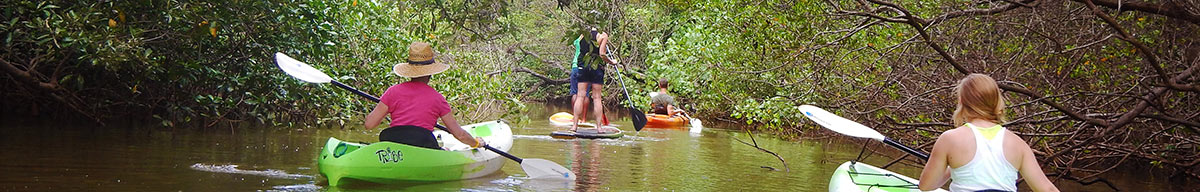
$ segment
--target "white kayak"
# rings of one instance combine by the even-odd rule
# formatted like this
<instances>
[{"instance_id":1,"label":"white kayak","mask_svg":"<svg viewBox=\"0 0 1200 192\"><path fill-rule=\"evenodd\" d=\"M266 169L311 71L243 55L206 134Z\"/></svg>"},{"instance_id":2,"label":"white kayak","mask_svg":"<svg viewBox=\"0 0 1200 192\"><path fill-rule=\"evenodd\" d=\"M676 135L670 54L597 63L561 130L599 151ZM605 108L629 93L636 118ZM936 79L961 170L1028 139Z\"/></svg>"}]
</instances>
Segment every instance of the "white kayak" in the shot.
<instances>
[{"instance_id":1,"label":"white kayak","mask_svg":"<svg viewBox=\"0 0 1200 192\"><path fill-rule=\"evenodd\" d=\"M835 192L919 192L917 185L919 184L918 180L861 162L849 161L844 163L836 169L831 177L829 184L829 192ZM942 189L935 190L936 191L947 191Z\"/></svg>"}]
</instances>

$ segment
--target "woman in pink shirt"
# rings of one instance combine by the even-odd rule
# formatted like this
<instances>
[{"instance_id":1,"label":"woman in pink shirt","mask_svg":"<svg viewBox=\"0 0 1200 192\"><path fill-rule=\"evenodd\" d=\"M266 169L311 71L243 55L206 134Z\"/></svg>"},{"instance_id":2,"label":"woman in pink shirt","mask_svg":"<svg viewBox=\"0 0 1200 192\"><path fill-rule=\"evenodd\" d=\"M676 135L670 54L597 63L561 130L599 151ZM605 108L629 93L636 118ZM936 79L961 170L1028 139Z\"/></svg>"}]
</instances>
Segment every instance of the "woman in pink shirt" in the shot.
<instances>
[{"instance_id":1,"label":"woman in pink shirt","mask_svg":"<svg viewBox=\"0 0 1200 192\"><path fill-rule=\"evenodd\" d=\"M408 62L395 65L392 70L397 75L410 78L409 81L391 86L387 89L374 109L368 114L364 125L365 129L371 129L379 125L386 115L392 120L388 128L384 129L379 136L380 141L387 141L434 149L441 149L432 133L440 117L450 133L463 143L476 147L484 145L483 141L478 138L474 138L461 127L453 115L452 110L444 96L428 85L431 75L446 71L451 66L434 60L434 54L430 45L424 42L413 42L409 47Z\"/></svg>"}]
</instances>

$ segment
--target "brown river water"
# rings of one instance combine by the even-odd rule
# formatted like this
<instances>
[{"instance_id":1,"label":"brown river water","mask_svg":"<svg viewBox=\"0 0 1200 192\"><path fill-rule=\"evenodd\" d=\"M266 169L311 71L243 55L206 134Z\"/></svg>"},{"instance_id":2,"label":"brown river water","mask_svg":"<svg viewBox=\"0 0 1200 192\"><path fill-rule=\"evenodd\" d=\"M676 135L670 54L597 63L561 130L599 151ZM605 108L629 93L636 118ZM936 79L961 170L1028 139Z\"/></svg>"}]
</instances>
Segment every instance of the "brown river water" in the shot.
<instances>
[{"instance_id":1,"label":"brown river water","mask_svg":"<svg viewBox=\"0 0 1200 192\"><path fill-rule=\"evenodd\" d=\"M828 191L828 182L834 169L843 162L856 159L864 142L886 155L868 155L862 162L882 166L899 152L873 141L836 136L826 139L786 141L763 134L754 135L759 146L777 153L786 160L790 172L773 156L736 140L751 142L750 137L736 125L720 125L706 121L706 129L700 133L676 130L660 130L648 129L635 133L627 117L614 117L614 123L627 132L625 137L613 140L553 139L547 133L560 128L550 125L546 118L551 114L565 109L531 104L529 122L512 124L515 136L513 148L509 153L524 158L546 159L572 169L580 178L573 182L550 182L526 179L519 163L509 161L499 172L480 178L456 181L398 185L363 186L347 188L328 187L316 167L316 155L328 137L360 141L375 141L379 130L297 128L182 129L148 127L130 128L98 128L37 125L0 125L0 191L365 191L742 191ZM1125 191L1180 191L1197 190L1196 183L1173 184L1164 174L1152 174L1154 169L1131 169L1104 176ZM1058 186L1065 191L1111 191L1100 184L1081 186L1071 181L1058 181ZM897 164L888 169L914 177L919 173L920 167Z\"/></svg>"}]
</instances>

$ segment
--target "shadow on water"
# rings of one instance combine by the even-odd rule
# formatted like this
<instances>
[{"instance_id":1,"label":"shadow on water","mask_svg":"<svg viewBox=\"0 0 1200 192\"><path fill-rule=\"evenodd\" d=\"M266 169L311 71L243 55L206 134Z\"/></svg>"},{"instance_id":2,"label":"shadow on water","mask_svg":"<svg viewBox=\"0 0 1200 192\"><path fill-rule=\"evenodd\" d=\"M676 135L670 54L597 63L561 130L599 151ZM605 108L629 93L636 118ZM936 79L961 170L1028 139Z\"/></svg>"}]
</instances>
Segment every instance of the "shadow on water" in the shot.
<instances>
[{"instance_id":1,"label":"shadow on water","mask_svg":"<svg viewBox=\"0 0 1200 192\"><path fill-rule=\"evenodd\" d=\"M539 158L553 161L574 171L580 178L574 182L539 181L526 178L519 164L510 161L497 173L480 178L459 181L339 187L328 187L316 168L315 156L325 140L331 137L355 141L375 141L379 130L345 130L278 128L225 130L183 130L139 127L129 128L104 128L57 126L21 126L5 124L0 129L0 191L238 191L261 190L288 191L669 191L826 191L831 172L842 162L855 159L866 140L841 138L804 141L785 141L763 134L755 135L760 146L780 154L791 167L791 173L760 168L764 166L783 168L775 157L738 142L733 139L749 140L745 132L722 129L723 125L714 125L698 135L686 131L648 129L634 133L626 114L610 114L613 122L626 131L626 136L619 139L553 139L547 133L563 128L550 125L546 118L553 113L568 110L560 107L531 104L530 122L512 125L515 136L511 154L524 158ZM1154 169L1132 169L1105 177L1126 191L1165 191L1190 190L1195 183L1170 183L1164 174L1155 174ZM889 155L870 154L863 162L883 166L900 152L871 143L878 151ZM1102 186L1080 186L1065 182L1059 182L1064 191L1106 191ZM919 173L919 166L895 165L890 170L913 177Z\"/></svg>"}]
</instances>

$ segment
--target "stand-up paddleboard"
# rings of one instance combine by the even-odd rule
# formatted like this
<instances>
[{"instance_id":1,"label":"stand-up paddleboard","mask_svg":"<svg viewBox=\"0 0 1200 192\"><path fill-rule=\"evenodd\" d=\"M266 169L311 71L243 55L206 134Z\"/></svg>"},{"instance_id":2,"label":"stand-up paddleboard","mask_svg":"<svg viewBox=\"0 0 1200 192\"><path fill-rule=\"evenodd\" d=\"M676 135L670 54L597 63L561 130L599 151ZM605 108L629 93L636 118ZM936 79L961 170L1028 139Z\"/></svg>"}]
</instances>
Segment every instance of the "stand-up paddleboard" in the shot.
<instances>
[{"instance_id":1,"label":"stand-up paddleboard","mask_svg":"<svg viewBox=\"0 0 1200 192\"><path fill-rule=\"evenodd\" d=\"M603 129L603 132L601 132L596 128L594 124L588 123L579 123L580 126L577 131L573 132L564 130L565 131L554 131L550 133L550 137L561 139L572 139L576 138L591 139L614 139L622 137L624 135L622 130L612 126L604 126L599 129Z\"/></svg>"}]
</instances>

